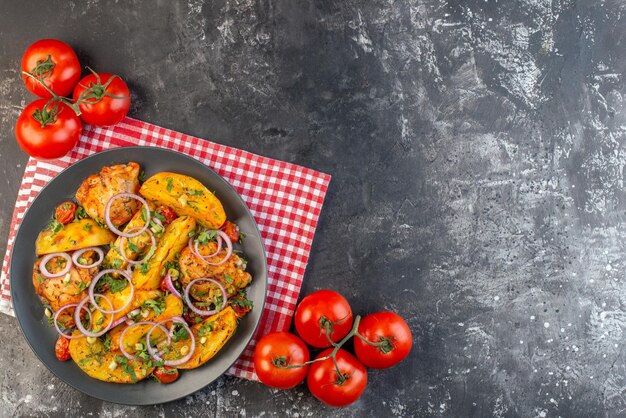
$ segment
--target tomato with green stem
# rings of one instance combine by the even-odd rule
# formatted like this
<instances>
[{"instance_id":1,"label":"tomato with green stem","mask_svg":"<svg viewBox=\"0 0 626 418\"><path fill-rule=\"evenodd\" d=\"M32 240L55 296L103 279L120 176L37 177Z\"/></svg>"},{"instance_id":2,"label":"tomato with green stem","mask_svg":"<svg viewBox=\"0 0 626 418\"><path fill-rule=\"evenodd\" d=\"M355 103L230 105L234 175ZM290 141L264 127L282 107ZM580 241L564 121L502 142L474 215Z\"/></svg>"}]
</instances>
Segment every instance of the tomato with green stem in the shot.
<instances>
[{"instance_id":1,"label":"tomato with green stem","mask_svg":"<svg viewBox=\"0 0 626 418\"><path fill-rule=\"evenodd\" d=\"M295 313L294 320L296 329L300 337L309 345L319 348L325 348L332 345L331 341L335 343L340 340L349 333L353 323L352 310L347 300L337 292L329 290L320 290L310 294L303 299L298 306Z\"/></svg>"},{"instance_id":2,"label":"tomato with green stem","mask_svg":"<svg viewBox=\"0 0 626 418\"><path fill-rule=\"evenodd\" d=\"M126 116L130 108L130 92L128 87L124 81L117 75L106 73L97 73L90 69L89 70L93 73L80 80L74 89L73 94L73 99L80 109L80 116L83 121L94 126L108 126L117 124Z\"/></svg>"},{"instance_id":3,"label":"tomato with green stem","mask_svg":"<svg viewBox=\"0 0 626 418\"><path fill-rule=\"evenodd\" d=\"M412 347L412 334L407 324L402 317L392 312L378 312L366 316L362 318L358 327L358 332L354 341L354 348L357 356L367 367L380 369L390 367L395 365L402 361L409 353Z\"/></svg>"},{"instance_id":4,"label":"tomato with green stem","mask_svg":"<svg viewBox=\"0 0 626 418\"><path fill-rule=\"evenodd\" d=\"M22 58L21 65L23 81L28 90L41 98L50 98L54 96L41 84L43 83L58 96L66 96L71 94L81 75L81 67L75 52L69 45L61 41L53 39L43 39L34 43L27 48ZM32 75L34 77L29 77L23 73Z\"/></svg>"},{"instance_id":5,"label":"tomato with green stem","mask_svg":"<svg viewBox=\"0 0 626 418\"><path fill-rule=\"evenodd\" d=\"M342 407L353 403L361 396L367 384L367 371L361 362L346 350L329 348L323 351L317 356L316 361L311 364L307 377L307 384L312 394L318 399L329 406L336 407ZM334 357L331 356L334 351Z\"/></svg>"},{"instance_id":6,"label":"tomato with green stem","mask_svg":"<svg viewBox=\"0 0 626 418\"><path fill-rule=\"evenodd\" d=\"M304 342L295 335L287 332L274 332L264 336L256 346L254 354L254 363L255 371L260 381L268 386L281 389L286 389L293 388L304 380L307 375L309 367L307 363L310 358L309 351Z\"/></svg>"},{"instance_id":7,"label":"tomato with green stem","mask_svg":"<svg viewBox=\"0 0 626 418\"><path fill-rule=\"evenodd\" d=\"M79 140L82 128L81 120L69 106L62 102L54 100L38 99L26 106L18 118L15 129L15 133L18 144L26 153L33 157L43 159L52 159L61 157L68 153Z\"/></svg>"}]
</instances>

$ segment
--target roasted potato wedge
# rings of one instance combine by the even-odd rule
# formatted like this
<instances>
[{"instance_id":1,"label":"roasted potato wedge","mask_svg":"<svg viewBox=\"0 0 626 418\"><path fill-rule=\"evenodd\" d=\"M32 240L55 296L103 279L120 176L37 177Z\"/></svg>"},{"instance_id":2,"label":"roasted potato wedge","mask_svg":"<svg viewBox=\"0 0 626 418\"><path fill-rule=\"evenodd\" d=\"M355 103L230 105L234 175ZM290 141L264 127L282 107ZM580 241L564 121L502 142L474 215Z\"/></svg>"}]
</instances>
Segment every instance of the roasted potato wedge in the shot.
<instances>
[{"instance_id":1,"label":"roasted potato wedge","mask_svg":"<svg viewBox=\"0 0 626 418\"><path fill-rule=\"evenodd\" d=\"M181 216L173 221L167 226L163 235L159 241L155 252L151 258L146 262L149 267L146 271L137 267L133 272L133 282L136 289L158 289L161 279L161 272L166 262L173 260L180 251L186 246L189 239L189 233L196 228L196 222L193 217L185 216Z\"/></svg>"},{"instance_id":2,"label":"roasted potato wedge","mask_svg":"<svg viewBox=\"0 0 626 418\"><path fill-rule=\"evenodd\" d=\"M195 179L184 175L168 172L161 172L147 179L140 188L140 194L158 205L165 205L170 207L180 216L186 215L196 218L200 224L208 228L217 229L226 221L226 215L220 200L201 183Z\"/></svg>"},{"instance_id":3,"label":"roasted potato wedge","mask_svg":"<svg viewBox=\"0 0 626 418\"><path fill-rule=\"evenodd\" d=\"M147 367L141 362L127 360L120 352L107 349L102 340L98 339L90 344L86 337L71 339L69 347L70 354L74 362L86 373L90 376L96 379L108 382L117 383L134 383L143 379L152 373L154 367ZM79 331L75 331L74 335L81 335ZM123 362L127 364L119 364Z\"/></svg>"},{"instance_id":4,"label":"roasted potato wedge","mask_svg":"<svg viewBox=\"0 0 626 418\"><path fill-rule=\"evenodd\" d=\"M100 227L96 221L86 218L65 225L61 230L56 233L49 229L42 230L39 235L35 243L37 255L41 255L58 252L66 252L88 247L106 245L112 243L115 239L115 235L107 229Z\"/></svg>"},{"instance_id":5,"label":"roasted potato wedge","mask_svg":"<svg viewBox=\"0 0 626 418\"><path fill-rule=\"evenodd\" d=\"M147 233L145 233L135 237L127 239L123 246L127 258L134 260L138 258L140 253L150 247L151 241ZM124 270L128 266L128 262L123 259L120 254L119 251L120 242L122 238L118 236L114 243L107 253L103 262L104 266ZM145 224L145 220L143 216L143 210L138 210L123 230L124 232L128 232L137 227L143 227ZM136 246L139 251L139 253L130 250L128 242L130 242ZM154 206L148 202L151 211L154 210Z\"/></svg>"},{"instance_id":6,"label":"roasted potato wedge","mask_svg":"<svg viewBox=\"0 0 626 418\"><path fill-rule=\"evenodd\" d=\"M191 369L196 368L204 364L214 356L227 342L231 338L235 331L237 326L237 318L233 308L229 306L218 313L191 327L196 343L196 349L192 357L185 363L177 367L180 369ZM182 344L178 341L177 345Z\"/></svg>"}]
</instances>

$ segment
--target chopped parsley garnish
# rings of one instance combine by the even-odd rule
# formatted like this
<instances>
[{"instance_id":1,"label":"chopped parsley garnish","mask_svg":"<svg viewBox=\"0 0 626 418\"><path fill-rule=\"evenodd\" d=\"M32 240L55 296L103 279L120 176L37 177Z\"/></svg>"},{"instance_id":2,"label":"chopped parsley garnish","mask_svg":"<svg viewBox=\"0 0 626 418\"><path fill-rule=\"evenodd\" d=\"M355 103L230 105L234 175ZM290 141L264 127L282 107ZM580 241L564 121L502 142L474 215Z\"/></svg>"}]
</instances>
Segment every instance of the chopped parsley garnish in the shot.
<instances>
[{"instance_id":1,"label":"chopped parsley garnish","mask_svg":"<svg viewBox=\"0 0 626 418\"><path fill-rule=\"evenodd\" d=\"M201 326L200 327L198 331L198 336L203 337L203 336L207 336L210 332L213 332L213 325L214 321L211 321Z\"/></svg>"},{"instance_id":2,"label":"chopped parsley garnish","mask_svg":"<svg viewBox=\"0 0 626 418\"><path fill-rule=\"evenodd\" d=\"M127 287L128 283L126 279L122 278L123 279L116 279L109 275L110 274L105 274L99 281L96 287L99 292L102 292L107 287L111 293L115 293L119 292L123 290Z\"/></svg>"},{"instance_id":3,"label":"chopped parsley garnish","mask_svg":"<svg viewBox=\"0 0 626 418\"><path fill-rule=\"evenodd\" d=\"M128 363L128 359L123 356L117 355L115 356L115 360L121 367L122 371L130 375L132 382L135 383L137 382L137 377L135 373L134 368L129 364Z\"/></svg>"},{"instance_id":4,"label":"chopped parsley garnish","mask_svg":"<svg viewBox=\"0 0 626 418\"><path fill-rule=\"evenodd\" d=\"M64 226L63 225L62 223L58 222L58 220L54 219L53 219L50 224L49 227L50 230L55 234L62 230Z\"/></svg>"},{"instance_id":5,"label":"chopped parsley garnish","mask_svg":"<svg viewBox=\"0 0 626 418\"><path fill-rule=\"evenodd\" d=\"M88 214L87 214L82 206L78 206L76 211L74 220L76 221L79 220L84 219L88 217Z\"/></svg>"},{"instance_id":6,"label":"chopped parsley garnish","mask_svg":"<svg viewBox=\"0 0 626 418\"><path fill-rule=\"evenodd\" d=\"M119 267L121 267L123 263L123 260L119 258L115 258L110 262L110 266L115 269L119 269Z\"/></svg>"},{"instance_id":7,"label":"chopped parsley garnish","mask_svg":"<svg viewBox=\"0 0 626 418\"><path fill-rule=\"evenodd\" d=\"M150 264L149 262L145 262L140 265L139 264L139 269L142 274L147 274L150 269Z\"/></svg>"},{"instance_id":8,"label":"chopped parsley garnish","mask_svg":"<svg viewBox=\"0 0 626 418\"><path fill-rule=\"evenodd\" d=\"M179 324L176 324L175 327L176 327L173 333L172 334L172 338L174 342L179 342L177 341L189 339L189 335L186 329L186 328Z\"/></svg>"},{"instance_id":9,"label":"chopped parsley garnish","mask_svg":"<svg viewBox=\"0 0 626 418\"><path fill-rule=\"evenodd\" d=\"M199 244L206 244L210 241L214 239L216 235L216 232L211 230L206 230L201 232L196 240Z\"/></svg>"},{"instance_id":10,"label":"chopped parsley garnish","mask_svg":"<svg viewBox=\"0 0 626 418\"><path fill-rule=\"evenodd\" d=\"M108 352L109 350L110 352L111 338L111 337L109 333L107 333L103 336L99 337L99 338L103 345L104 350Z\"/></svg>"},{"instance_id":11,"label":"chopped parsley garnish","mask_svg":"<svg viewBox=\"0 0 626 418\"><path fill-rule=\"evenodd\" d=\"M153 310L155 314L157 316L164 312L166 307L165 299L162 297L158 297L160 298L146 300L142 305L144 308Z\"/></svg>"},{"instance_id":12,"label":"chopped parsley garnish","mask_svg":"<svg viewBox=\"0 0 626 418\"><path fill-rule=\"evenodd\" d=\"M136 253L139 253L139 248L133 242L129 241L127 241L128 247L130 250Z\"/></svg>"},{"instance_id":13,"label":"chopped parsley garnish","mask_svg":"<svg viewBox=\"0 0 626 418\"><path fill-rule=\"evenodd\" d=\"M91 224L86 224L83 226L83 230L88 231L92 229L93 225Z\"/></svg>"},{"instance_id":14,"label":"chopped parsley garnish","mask_svg":"<svg viewBox=\"0 0 626 418\"><path fill-rule=\"evenodd\" d=\"M166 180L167 184L166 189L168 193L171 192L173 185L173 179L170 177L169 176Z\"/></svg>"},{"instance_id":15,"label":"chopped parsley garnish","mask_svg":"<svg viewBox=\"0 0 626 418\"><path fill-rule=\"evenodd\" d=\"M190 189L186 190L186 193L192 196L199 196L204 195L204 192L200 190L196 190Z\"/></svg>"},{"instance_id":16,"label":"chopped parsley garnish","mask_svg":"<svg viewBox=\"0 0 626 418\"><path fill-rule=\"evenodd\" d=\"M138 179L139 181L144 182L145 180L145 171L143 170L141 170L139 174Z\"/></svg>"},{"instance_id":17,"label":"chopped parsley garnish","mask_svg":"<svg viewBox=\"0 0 626 418\"><path fill-rule=\"evenodd\" d=\"M152 216L158 219L162 222L165 222L166 220L166 219L163 215L158 212L151 212Z\"/></svg>"},{"instance_id":18,"label":"chopped parsley garnish","mask_svg":"<svg viewBox=\"0 0 626 418\"><path fill-rule=\"evenodd\" d=\"M194 204L198 202L188 200L187 203L186 201L187 206L191 207L195 212L198 212L199 210L199 208Z\"/></svg>"}]
</instances>

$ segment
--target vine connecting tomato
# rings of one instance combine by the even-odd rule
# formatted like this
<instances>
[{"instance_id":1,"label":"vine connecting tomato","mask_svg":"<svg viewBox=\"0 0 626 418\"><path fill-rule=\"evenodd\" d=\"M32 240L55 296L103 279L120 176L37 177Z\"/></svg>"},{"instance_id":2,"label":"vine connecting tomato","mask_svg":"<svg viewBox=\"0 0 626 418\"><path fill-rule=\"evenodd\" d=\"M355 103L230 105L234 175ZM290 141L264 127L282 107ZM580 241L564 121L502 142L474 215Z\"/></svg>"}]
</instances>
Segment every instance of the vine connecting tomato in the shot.
<instances>
[{"instance_id":1,"label":"vine connecting tomato","mask_svg":"<svg viewBox=\"0 0 626 418\"><path fill-rule=\"evenodd\" d=\"M73 98L81 112L81 119L86 123L97 126L105 126L114 125L120 122L127 114L130 108L130 92L128 86L119 76L107 73L97 73L92 70L92 74L89 75L80 80L74 89L73 94Z\"/></svg>"},{"instance_id":2,"label":"vine connecting tomato","mask_svg":"<svg viewBox=\"0 0 626 418\"><path fill-rule=\"evenodd\" d=\"M357 356L367 367L374 368L387 368L396 365L408 355L412 346L412 334L407 324L402 317L392 312L380 312L368 315L361 319L358 329L359 336L354 341L354 348Z\"/></svg>"},{"instance_id":3,"label":"vine connecting tomato","mask_svg":"<svg viewBox=\"0 0 626 418\"><path fill-rule=\"evenodd\" d=\"M315 397L329 406L338 407L342 407L350 404L356 401L362 395L367 383L367 371L361 362L351 354L343 349L336 350L336 362L331 358L312 363L307 378L307 384L311 392ZM330 348L321 352L316 359L320 359L330 355L334 349Z\"/></svg>"},{"instance_id":4,"label":"vine connecting tomato","mask_svg":"<svg viewBox=\"0 0 626 418\"><path fill-rule=\"evenodd\" d=\"M331 344L329 337L333 342L337 342L349 333L353 323L352 311L348 302L345 298L338 293L330 290L320 290L310 294L303 299L296 310L294 319L297 332L304 341L310 345L319 348L329 347Z\"/></svg>"},{"instance_id":5,"label":"vine connecting tomato","mask_svg":"<svg viewBox=\"0 0 626 418\"><path fill-rule=\"evenodd\" d=\"M26 106L18 118L15 129L16 139L21 148L28 154L33 157L45 159L52 159L61 157L71 150L78 141L80 137L82 126L80 119L70 107L61 102L55 101L51 103L45 99L38 99Z\"/></svg>"},{"instance_id":6,"label":"vine connecting tomato","mask_svg":"<svg viewBox=\"0 0 626 418\"><path fill-rule=\"evenodd\" d=\"M21 68L23 72L29 73L35 77L34 79L23 74L22 78L27 89L37 96L45 98L51 98L52 94L43 87L37 80L44 82L57 96L66 96L72 93L74 87L80 78L81 72L80 64L76 55L72 48L64 42L53 39L43 39L34 43L27 48L22 58L21 64Z\"/></svg>"},{"instance_id":7,"label":"vine connecting tomato","mask_svg":"<svg viewBox=\"0 0 626 418\"><path fill-rule=\"evenodd\" d=\"M308 365L301 367L290 367L304 364L309 361L310 357L308 349L303 341L295 335L285 332L275 332L266 335L260 340L255 349L254 356L254 361L255 371L261 382L271 387L282 389L288 389L294 387L304 380L307 375Z\"/></svg>"}]
</instances>

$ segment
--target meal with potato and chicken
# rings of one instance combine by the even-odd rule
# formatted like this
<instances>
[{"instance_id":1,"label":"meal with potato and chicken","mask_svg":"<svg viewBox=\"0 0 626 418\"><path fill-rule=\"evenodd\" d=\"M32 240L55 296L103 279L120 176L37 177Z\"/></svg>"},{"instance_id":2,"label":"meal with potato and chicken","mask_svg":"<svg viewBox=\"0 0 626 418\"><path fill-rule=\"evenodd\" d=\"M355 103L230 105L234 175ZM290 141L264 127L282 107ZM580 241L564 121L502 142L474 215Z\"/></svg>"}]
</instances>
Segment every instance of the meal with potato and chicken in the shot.
<instances>
[{"instance_id":1,"label":"meal with potato and chicken","mask_svg":"<svg viewBox=\"0 0 626 418\"><path fill-rule=\"evenodd\" d=\"M238 320L251 310L252 304L246 297L246 288L253 278L246 270L246 261L234 247L243 237L235 224L227 220L223 206L215 195L201 183L192 177L170 172L160 172L142 182L140 164L130 162L103 168L83 181L75 195L75 200L59 203L49 226L40 233L36 241L37 260L33 270L33 284L44 305L46 315L59 334L55 349L58 360L72 360L92 378L115 383L135 383L152 375L163 384L176 381L180 370L199 367L211 359L235 333Z\"/></svg>"}]
</instances>

